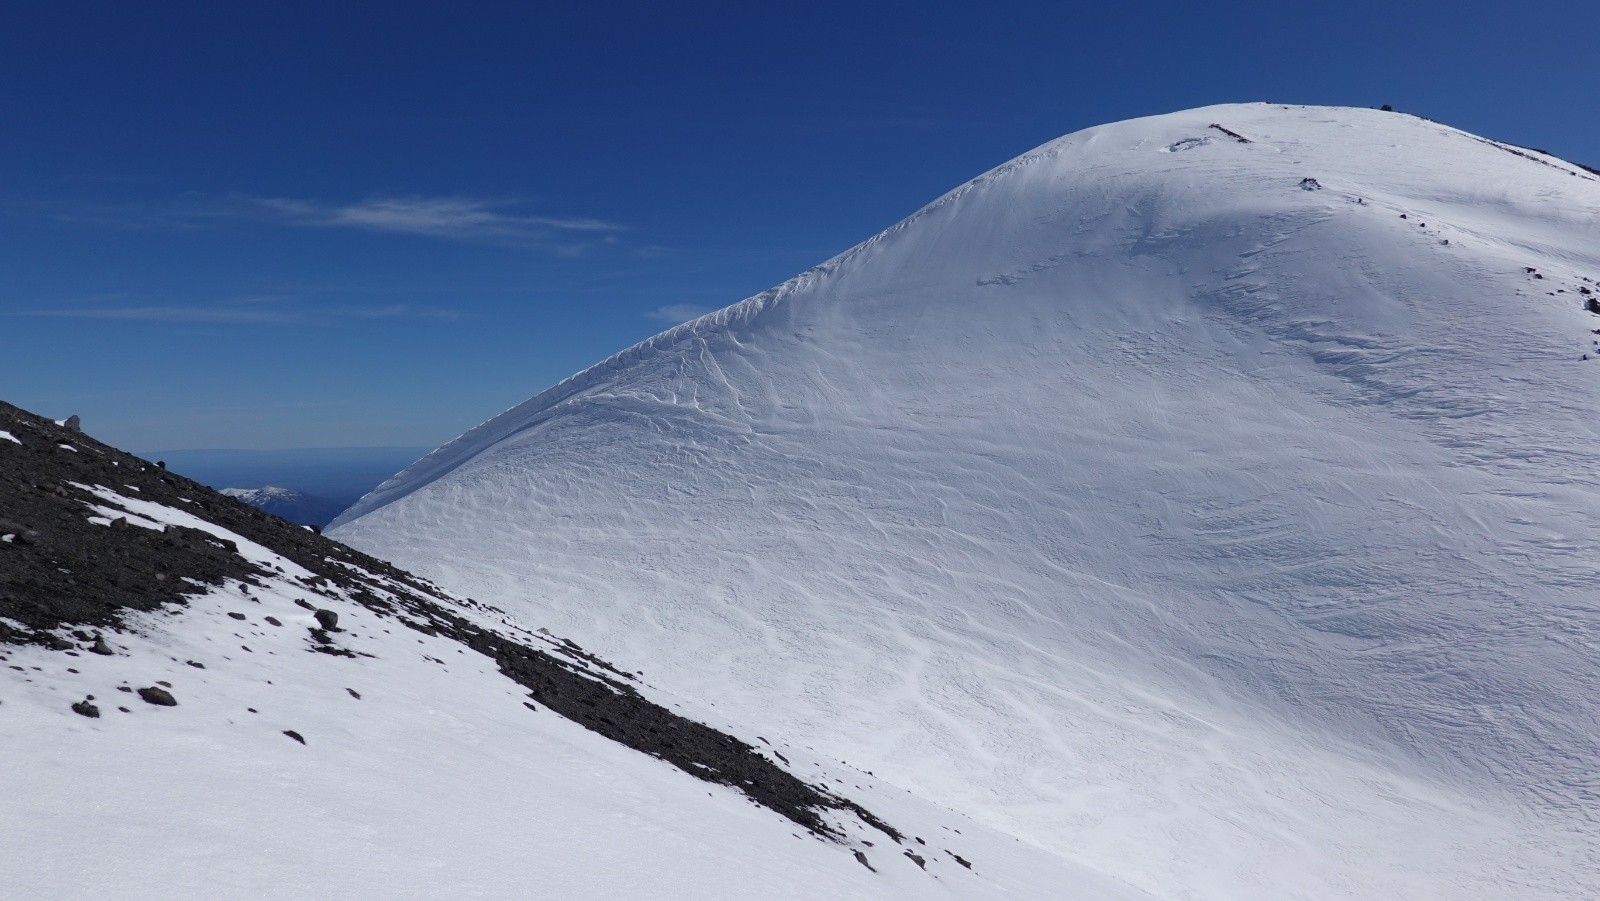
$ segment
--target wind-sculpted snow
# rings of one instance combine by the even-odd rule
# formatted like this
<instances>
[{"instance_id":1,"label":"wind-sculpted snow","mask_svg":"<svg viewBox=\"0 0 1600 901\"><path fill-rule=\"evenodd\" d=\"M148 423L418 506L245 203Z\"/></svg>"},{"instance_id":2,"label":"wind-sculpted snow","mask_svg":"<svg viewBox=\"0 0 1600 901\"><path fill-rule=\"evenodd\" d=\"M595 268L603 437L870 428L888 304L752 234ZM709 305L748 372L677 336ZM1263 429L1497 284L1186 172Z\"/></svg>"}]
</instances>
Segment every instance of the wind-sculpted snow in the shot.
<instances>
[{"instance_id":1,"label":"wind-sculpted snow","mask_svg":"<svg viewBox=\"0 0 1600 901\"><path fill-rule=\"evenodd\" d=\"M1600 612L1597 282L1600 278L1600 180L1583 168L1399 113L1254 104L1211 108L1089 129L1046 145L945 196L896 227L773 290L638 345L472 430L383 485L335 523L339 538L642 665L653 679L774 734L814 737L893 783L1163 896L1207 898L1582 898L1600 895Z\"/></svg>"},{"instance_id":2,"label":"wind-sculpted snow","mask_svg":"<svg viewBox=\"0 0 1600 901\"><path fill-rule=\"evenodd\" d=\"M715 898L1058 897L1133 899L1141 893L889 788L846 762L782 740L743 741L714 709L696 711L564 638L510 623L504 615L52 422L0 403L7 442L0 450L0 772L6 898L403 897Z\"/></svg>"}]
</instances>

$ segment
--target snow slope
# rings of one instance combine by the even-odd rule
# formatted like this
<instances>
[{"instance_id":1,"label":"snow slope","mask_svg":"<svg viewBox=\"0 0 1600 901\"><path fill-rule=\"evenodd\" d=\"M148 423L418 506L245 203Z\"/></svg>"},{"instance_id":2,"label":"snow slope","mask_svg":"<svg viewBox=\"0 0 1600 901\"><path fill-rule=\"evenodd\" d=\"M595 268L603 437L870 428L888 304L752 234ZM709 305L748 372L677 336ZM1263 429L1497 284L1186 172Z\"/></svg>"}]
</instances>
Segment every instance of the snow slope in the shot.
<instances>
[{"instance_id":1,"label":"snow slope","mask_svg":"<svg viewBox=\"0 0 1600 901\"><path fill-rule=\"evenodd\" d=\"M893 789L842 762L778 740L747 749L724 733L704 760L736 769L752 753L859 805L826 811L824 836L763 801L750 783L694 776L669 749L698 741L688 722L656 716L634 691L727 730L721 715L641 685L623 691L585 686L637 684L567 642L509 624L499 611L450 594L87 439L68 440L0 403L15 449L0 448L0 812L5 899L345 898L1036 898L1135 899L1147 896ZM599 726L645 717L671 734L648 749L603 737L594 717L574 716L567 696L600 709ZM146 596L107 625L73 599L98 584ZM540 654L563 678L513 678L511 674ZM164 575L139 585L129 548ZM209 585L216 568L236 573ZM181 581L181 594L156 597Z\"/></svg>"},{"instance_id":2,"label":"snow slope","mask_svg":"<svg viewBox=\"0 0 1600 901\"><path fill-rule=\"evenodd\" d=\"M9 650L4 661L29 673L5 679L1 844L8 849L6 897L19 898L595 898L886 898L1056 897L1065 885L1081 898L1135 898L1139 893L1016 847L951 814L901 799L882 789L860 791L904 820L924 824L939 850L950 845L983 868L970 872L936 850L922 871L881 835L851 831L887 847L869 852L877 873L859 866L848 849L810 837L726 787L708 786L546 711L529 713L523 693L485 658L465 655L446 638L386 633L383 621L283 579L250 593L233 584L199 598L180 617L136 616L133 634L112 639L118 655L66 657L40 647ZM354 644L374 656L357 662L303 651L305 628L316 623L296 599L338 609ZM177 708L151 707L115 686L168 683L179 700ZM85 693L95 697L103 716L90 721L68 711ZM296 574L293 563L245 542L246 555ZM183 523L187 514L142 503L138 513ZM809 769L821 765L816 755L786 747L781 753ZM866 784L863 776L834 764L829 775ZM102 491L118 507L139 503Z\"/></svg>"},{"instance_id":3,"label":"snow slope","mask_svg":"<svg viewBox=\"0 0 1600 901\"><path fill-rule=\"evenodd\" d=\"M1225 105L1089 129L1049 143L958 188L886 232L766 293L656 336L486 422L386 482L334 522L338 538L644 667L654 681L774 735L805 737L921 797L962 811L1048 851L1172 898L1579 898L1600 896L1600 601L1596 594L1600 524L1596 317L1582 308L1600 278L1600 179L1580 167L1414 117L1360 109Z\"/></svg>"}]
</instances>

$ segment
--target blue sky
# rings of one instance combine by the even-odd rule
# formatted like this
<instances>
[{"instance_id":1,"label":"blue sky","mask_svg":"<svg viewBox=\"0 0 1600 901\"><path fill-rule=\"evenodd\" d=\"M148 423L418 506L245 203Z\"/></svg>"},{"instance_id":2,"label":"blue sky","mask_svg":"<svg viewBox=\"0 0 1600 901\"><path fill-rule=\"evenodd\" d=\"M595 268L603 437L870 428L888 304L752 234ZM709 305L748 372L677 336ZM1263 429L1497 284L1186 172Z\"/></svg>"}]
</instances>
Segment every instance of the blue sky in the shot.
<instances>
[{"instance_id":1,"label":"blue sky","mask_svg":"<svg viewBox=\"0 0 1600 901\"><path fill-rule=\"evenodd\" d=\"M1059 135L1102 122L1233 100L1395 107L1600 166L1600 120L1592 98L1600 61L1592 9L1577 3L1467 3L1046 4L190 3L6 3L0 10L0 399L54 416L80 413L95 436L131 449L435 445L570 374L689 315L735 302L859 242L968 178Z\"/></svg>"}]
</instances>

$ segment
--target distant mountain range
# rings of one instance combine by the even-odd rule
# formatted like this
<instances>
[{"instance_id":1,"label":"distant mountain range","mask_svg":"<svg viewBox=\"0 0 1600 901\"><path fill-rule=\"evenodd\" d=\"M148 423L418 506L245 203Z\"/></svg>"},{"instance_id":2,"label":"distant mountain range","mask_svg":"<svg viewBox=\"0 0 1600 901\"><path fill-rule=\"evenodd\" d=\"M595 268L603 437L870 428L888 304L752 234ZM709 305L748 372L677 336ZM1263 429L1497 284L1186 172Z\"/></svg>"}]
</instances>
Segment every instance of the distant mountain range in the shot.
<instances>
[{"instance_id":1,"label":"distant mountain range","mask_svg":"<svg viewBox=\"0 0 1600 901\"><path fill-rule=\"evenodd\" d=\"M427 453L428 447L348 447L344 448L306 448L266 450L216 449L175 449L139 452L142 457L163 462L168 469L217 489L242 486L281 486L348 506L381 482Z\"/></svg>"},{"instance_id":2,"label":"distant mountain range","mask_svg":"<svg viewBox=\"0 0 1600 901\"><path fill-rule=\"evenodd\" d=\"M292 489L271 485L258 488L223 488L221 493L266 511L290 522L303 525L325 526L348 505L337 501L312 495Z\"/></svg>"}]
</instances>

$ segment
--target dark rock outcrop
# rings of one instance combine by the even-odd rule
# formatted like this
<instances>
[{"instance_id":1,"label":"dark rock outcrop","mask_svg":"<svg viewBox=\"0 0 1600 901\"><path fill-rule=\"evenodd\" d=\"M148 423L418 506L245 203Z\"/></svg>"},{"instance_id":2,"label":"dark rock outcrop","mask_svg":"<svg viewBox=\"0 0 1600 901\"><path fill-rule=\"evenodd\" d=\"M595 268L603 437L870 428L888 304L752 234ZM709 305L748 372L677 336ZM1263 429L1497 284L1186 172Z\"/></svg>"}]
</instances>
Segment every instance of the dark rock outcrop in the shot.
<instances>
[{"instance_id":1,"label":"dark rock outcrop","mask_svg":"<svg viewBox=\"0 0 1600 901\"><path fill-rule=\"evenodd\" d=\"M144 687L137 690L138 695L147 703L158 706L177 706L177 702L172 693L161 687Z\"/></svg>"}]
</instances>

